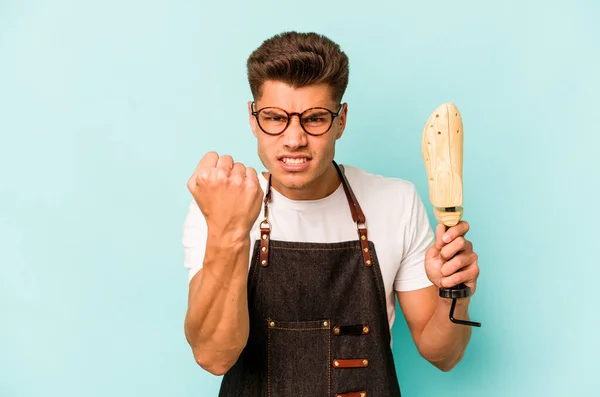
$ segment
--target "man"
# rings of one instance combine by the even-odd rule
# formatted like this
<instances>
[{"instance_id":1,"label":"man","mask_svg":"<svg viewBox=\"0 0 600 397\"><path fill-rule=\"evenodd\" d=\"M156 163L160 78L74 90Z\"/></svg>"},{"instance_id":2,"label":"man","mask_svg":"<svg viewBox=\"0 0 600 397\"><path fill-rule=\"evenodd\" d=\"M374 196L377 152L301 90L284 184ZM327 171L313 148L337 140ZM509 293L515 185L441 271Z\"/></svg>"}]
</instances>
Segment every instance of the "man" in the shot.
<instances>
[{"instance_id":1,"label":"man","mask_svg":"<svg viewBox=\"0 0 600 397\"><path fill-rule=\"evenodd\" d=\"M441 370L449 371L460 361L470 338L470 327L453 324L448 318L450 301L438 296L438 289L464 283L474 292L479 270L472 244L464 238L470 226L464 221L446 231L439 224L434 235L423 204L412 182L374 175L349 165L338 165L334 160L335 144L344 132L349 107L341 101L348 82L348 60L337 44L322 35L288 32L268 39L248 58L248 77L254 101L248 103L249 123L258 143L258 156L268 172L257 174L255 170L234 161L230 156L206 153L187 183L193 198L184 226L185 265L189 270L189 304L184 331L198 365L213 374L223 376L220 396L400 396L400 392L390 346L396 296L420 354ZM469 298L459 300L455 313L457 318L468 318Z\"/></svg>"}]
</instances>

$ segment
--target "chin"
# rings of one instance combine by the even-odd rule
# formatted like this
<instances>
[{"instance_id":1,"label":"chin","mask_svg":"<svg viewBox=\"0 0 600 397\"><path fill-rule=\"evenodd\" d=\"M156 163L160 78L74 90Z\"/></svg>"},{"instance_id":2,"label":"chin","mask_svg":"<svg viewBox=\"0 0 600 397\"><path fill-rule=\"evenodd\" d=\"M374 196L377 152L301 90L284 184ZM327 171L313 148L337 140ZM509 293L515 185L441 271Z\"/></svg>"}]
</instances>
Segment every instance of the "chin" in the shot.
<instances>
[{"instance_id":1,"label":"chin","mask_svg":"<svg viewBox=\"0 0 600 397\"><path fill-rule=\"evenodd\" d=\"M281 185L287 189L294 190L300 190L304 188L309 185L313 180L309 175L303 174L295 174L286 172L274 174L274 177L278 180Z\"/></svg>"}]
</instances>

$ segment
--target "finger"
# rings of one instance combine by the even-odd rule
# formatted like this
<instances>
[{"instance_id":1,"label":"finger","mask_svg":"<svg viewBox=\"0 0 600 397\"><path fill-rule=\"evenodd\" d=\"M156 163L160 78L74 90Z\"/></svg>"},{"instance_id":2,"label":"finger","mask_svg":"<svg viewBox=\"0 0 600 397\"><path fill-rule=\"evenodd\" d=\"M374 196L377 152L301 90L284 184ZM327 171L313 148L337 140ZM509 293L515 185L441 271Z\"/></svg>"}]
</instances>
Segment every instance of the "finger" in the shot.
<instances>
[{"instance_id":1,"label":"finger","mask_svg":"<svg viewBox=\"0 0 600 397\"><path fill-rule=\"evenodd\" d=\"M194 172L188 181L188 188L191 189L202 184L210 178L211 172L215 167L219 158L218 153L212 151L206 153L199 162Z\"/></svg>"},{"instance_id":2,"label":"finger","mask_svg":"<svg viewBox=\"0 0 600 397\"><path fill-rule=\"evenodd\" d=\"M203 180L208 180L210 176L210 170L215 168L219 159L219 154L216 152L207 152L199 161L190 180L194 179L193 183L202 183Z\"/></svg>"},{"instance_id":3,"label":"finger","mask_svg":"<svg viewBox=\"0 0 600 397\"><path fill-rule=\"evenodd\" d=\"M443 259L447 261L451 259L456 255L462 252L468 252L472 250L472 243L461 236L459 236L454 240L450 243L445 245L440 251L440 255Z\"/></svg>"},{"instance_id":4,"label":"finger","mask_svg":"<svg viewBox=\"0 0 600 397\"><path fill-rule=\"evenodd\" d=\"M224 170L230 171L232 168L234 163L232 157L228 155L224 155L220 157L219 158L216 167L219 168L226 169Z\"/></svg>"},{"instance_id":5,"label":"finger","mask_svg":"<svg viewBox=\"0 0 600 397\"><path fill-rule=\"evenodd\" d=\"M231 175L236 175L242 177L240 178L245 178L246 176L246 167L242 164L237 162L235 163L234 163L231 171Z\"/></svg>"},{"instance_id":6,"label":"finger","mask_svg":"<svg viewBox=\"0 0 600 397\"><path fill-rule=\"evenodd\" d=\"M450 260L443 264L440 270L442 275L446 277L451 275L457 272L463 268L475 262L475 258L474 255L468 254L460 254L455 256Z\"/></svg>"},{"instance_id":7,"label":"finger","mask_svg":"<svg viewBox=\"0 0 600 397\"><path fill-rule=\"evenodd\" d=\"M456 225L449 228L444 234L442 240L445 243L450 243L455 239L460 236L465 236L469 230L470 226L466 221L461 221Z\"/></svg>"},{"instance_id":8,"label":"finger","mask_svg":"<svg viewBox=\"0 0 600 397\"><path fill-rule=\"evenodd\" d=\"M201 169L212 168L216 167L217 162L219 158L219 156L216 152L212 151L211 152L207 152L202 158L198 164L196 171L200 170Z\"/></svg>"},{"instance_id":9,"label":"finger","mask_svg":"<svg viewBox=\"0 0 600 397\"><path fill-rule=\"evenodd\" d=\"M251 182L259 183L257 173L255 169L251 167L246 167L245 174L246 174L246 178Z\"/></svg>"},{"instance_id":10,"label":"finger","mask_svg":"<svg viewBox=\"0 0 600 397\"><path fill-rule=\"evenodd\" d=\"M440 281L442 288L450 288L462 283L472 282L476 280L479 274L479 269L477 264L473 263L464 268L460 271L453 274L447 277L442 278Z\"/></svg>"}]
</instances>

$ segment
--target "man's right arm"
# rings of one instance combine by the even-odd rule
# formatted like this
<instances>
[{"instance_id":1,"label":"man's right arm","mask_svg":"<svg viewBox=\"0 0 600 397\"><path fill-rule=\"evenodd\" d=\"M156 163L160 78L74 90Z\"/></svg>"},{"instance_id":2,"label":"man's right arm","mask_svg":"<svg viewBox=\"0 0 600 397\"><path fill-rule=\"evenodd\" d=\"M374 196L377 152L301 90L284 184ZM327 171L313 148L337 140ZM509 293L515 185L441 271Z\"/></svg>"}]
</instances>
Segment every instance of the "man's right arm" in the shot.
<instances>
[{"instance_id":1,"label":"man's right arm","mask_svg":"<svg viewBox=\"0 0 600 397\"><path fill-rule=\"evenodd\" d=\"M234 365L247 342L249 331L249 321L247 295L248 268L250 251L250 232L260 212L263 193L255 170L234 162L230 156L220 156L214 152L209 152L202 159L188 182L188 187L206 222L206 240L205 251L202 259L195 257L194 262L202 261L202 267L189 282L188 308L184 324L186 338L192 349L195 360L203 368L214 375L223 375Z\"/></svg>"},{"instance_id":2,"label":"man's right arm","mask_svg":"<svg viewBox=\"0 0 600 397\"><path fill-rule=\"evenodd\" d=\"M249 328L247 297L247 285L250 242L249 236L242 237L226 236L211 236L209 230L203 267L190 281L188 307L185 322L185 332L187 340L192 348L194 358L201 367L215 375L223 375L236 362L247 341Z\"/></svg>"}]
</instances>

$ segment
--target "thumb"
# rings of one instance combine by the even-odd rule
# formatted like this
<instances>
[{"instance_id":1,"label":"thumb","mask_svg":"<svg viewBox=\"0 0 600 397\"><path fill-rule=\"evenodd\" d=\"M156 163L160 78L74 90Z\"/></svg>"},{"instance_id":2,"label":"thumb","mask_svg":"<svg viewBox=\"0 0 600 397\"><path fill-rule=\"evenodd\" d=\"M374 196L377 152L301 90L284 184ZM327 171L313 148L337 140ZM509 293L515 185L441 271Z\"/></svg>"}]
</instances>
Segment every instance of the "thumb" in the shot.
<instances>
[{"instance_id":1,"label":"thumb","mask_svg":"<svg viewBox=\"0 0 600 397\"><path fill-rule=\"evenodd\" d=\"M440 254L442 248L446 243L442 242L442 238L445 232L445 226L442 224L438 224L435 230L435 239L434 244L430 246L425 255L426 259L430 259L437 258Z\"/></svg>"},{"instance_id":2,"label":"thumb","mask_svg":"<svg viewBox=\"0 0 600 397\"><path fill-rule=\"evenodd\" d=\"M435 244L434 244L438 252L447 244L442 240L442 238L446 231L446 227L443 223L439 223L436 228L435 237Z\"/></svg>"}]
</instances>

